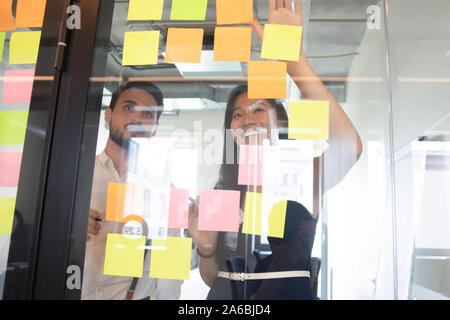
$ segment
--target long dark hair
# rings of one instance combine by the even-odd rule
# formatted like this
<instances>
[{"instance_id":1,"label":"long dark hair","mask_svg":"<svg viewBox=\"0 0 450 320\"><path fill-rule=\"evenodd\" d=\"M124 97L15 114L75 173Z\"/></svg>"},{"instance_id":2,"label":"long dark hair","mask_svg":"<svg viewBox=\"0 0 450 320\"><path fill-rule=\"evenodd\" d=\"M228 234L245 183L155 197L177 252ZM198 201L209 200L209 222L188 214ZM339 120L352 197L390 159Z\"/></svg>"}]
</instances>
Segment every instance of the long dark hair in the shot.
<instances>
[{"instance_id":1,"label":"long dark hair","mask_svg":"<svg viewBox=\"0 0 450 320\"><path fill-rule=\"evenodd\" d=\"M239 167L238 160L238 146L234 140L230 130L235 103L239 96L244 93L248 92L248 85L240 85L232 90L229 96L225 112L224 129L224 137L223 158L221 168L220 166L219 180L214 189L235 190L241 191L241 203L244 201L246 193L246 185L238 185L238 171ZM279 125L279 129L287 128L288 122L288 116L284 107L281 103L274 99L263 99L266 101L276 110L277 122ZM233 158L231 163L229 157L227 158L227 141L233 141ZM287 134L284 130L280 130L279 139L287 139Z\"/></svg>"}]
</instances>

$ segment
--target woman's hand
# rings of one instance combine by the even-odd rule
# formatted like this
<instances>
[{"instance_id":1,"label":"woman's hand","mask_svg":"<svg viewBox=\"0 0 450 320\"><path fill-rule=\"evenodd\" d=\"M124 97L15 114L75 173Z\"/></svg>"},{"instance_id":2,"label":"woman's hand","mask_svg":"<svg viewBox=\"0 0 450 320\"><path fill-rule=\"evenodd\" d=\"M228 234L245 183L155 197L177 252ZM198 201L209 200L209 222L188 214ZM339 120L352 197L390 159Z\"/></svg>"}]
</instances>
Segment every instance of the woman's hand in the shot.
<instances>
[{"instance_id":1,"label":"woman's hand","mask_svg":"<svg viewBox=\"0 0 450 320\"><path fill-rule=\"evenodd\" d=\"M197 199L191 202L189 209L189 220L188 229L189 233L199 249L202 254L209 255L214 252L216 247L217 241L218 232L212 231L198 231L199 198L198 196Z\"/></svg>"},{"instance_id":2,"label":"woman's hand","mask_svg":"<svg viewBox=\"0 0 450 320\"><path fill-rule=\"evenodd\" d=\"M299 26L303 26L302 13L302 0L295 0L295 7L293 11L291 0L269 0L269 11L268 24L277 24ZM263 40L264 29L257 20L253 20L252 25L261 41Z\"/></svg>"}]
</instances>

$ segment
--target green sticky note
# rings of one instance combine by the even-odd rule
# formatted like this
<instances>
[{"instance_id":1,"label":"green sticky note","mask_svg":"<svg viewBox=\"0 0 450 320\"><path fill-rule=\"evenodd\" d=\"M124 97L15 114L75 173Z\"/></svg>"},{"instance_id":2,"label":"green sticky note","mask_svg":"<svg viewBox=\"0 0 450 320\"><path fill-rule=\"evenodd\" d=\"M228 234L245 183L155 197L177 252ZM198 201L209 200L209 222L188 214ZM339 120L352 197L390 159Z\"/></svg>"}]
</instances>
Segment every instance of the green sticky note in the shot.
<instances>
[{"instance_id":1,"label":"green sticky note","mask_svg":"<svg viewBox=\"0 0 450 320\"><path fill-rule=\"evenodd\" d=\"M15 198L0 197L0 234L11 234L12 227L14 215L15 203Z\"/></svg>"},{"instance_id":2,"label":"green sticky note","mask_svg":"<svg viewBox=\"0 0 450 320\"><path fill-rule=\"evenodd\" d=\"M0 111L0 145L21 145L24 143L28 116L28 111Z\"/></svg>"},{"instance_id":3,"label":"green sticky note","mask_svg":"<svg viewBox=\"0 0 450 320\"><path fill-rule=\"evenodd\" d=\"M266 24L264 30L264 35L262 44L261 55L262 59L274 59L292 61L298 61L300 56L301 43L302 37L302 27L300 26L283 25L275 24Z\"/></svg>"},{"instance_id":4,"label":"green sticky note","mask_svg":"<svg viewBox=\"0 0 450 320\"><path fill-rule=\"evenodd\" d=\"M191 260L192 242L192 238L181 238L169 237L165 240L152 240L152 244L150 272L149 277L155 278L182 280L189 280Z\"/></svg>"},{"instance_id":5,"label":"green sticky note","mask_svg":"<svg viewBox=\"0 0 450 320\"><path fill-rule=\"evenodd\" d=\"M301 101L292 101L289 106L289 116L288 139L306 139L325 140L329 139L329 101L315 101L303 100Z\"/></svg>"},{"instance_id":6,"label":"green sticky note","mask_svg":"<svg viewBox=\"0 0 450 320\"><path fill-rule=\"evenodd\" d=\"M172 6L170 20L205 20L206 16L207 6L208 0L172 0Z\"/></svg>"},{"instance_id":7,"label":"green sticky note","mask_svg":"<svg viewBox=\"0 0 450 320\"><path fill-rule=\"evenodd\" d=\"M107 236L105 257L104 264L104 274L107 275L134 277L142 277L143 269L146 236L142 236L137 238L131 237L127 237L122 234L115 234L109 233Z\"/></svg>"},{"instance_id":8,"label":"green sticky note","mask_svg":"<svg viewBox=\"0 0 450 320\"><path fill-rule=\"evenodd\" d=\"M35 64L37 61L38 54L41 35L41 31L29 31L25 32L13 32L11 37L10 44L10 49L9 53L10 57L9 62L11 64Z\"/></svg>"},{"instance_id":9,"label":"green sticky note","mask_svg":"<svg viewBox=\"0 0 450 320\"><path fill-rule=\"evenodd\" d=\"M6 33L4 32L0 32L0 63L2 60L3 51L4 47L4 43L6 35Z\"/></svg>"},{"instance_id":10,"label":"green sticky note","mask_svg":"<svg viewBox=\"0 0 450 320\"><path fill-rule=\"evenodd\" d=\"M128 20L132 21L135 20L161 20L163 11L164 0L130 0L128 15Z\"/></svg>"},{"instance_id":11,"label":"green sticky note","mask_svg":"<svg viewBox=\"0 0 450 320\"><path fill-rule=\"evenodd\" d=\"M142 65L154 65L158 63L158 59L159 41L160 31L138 31L134 32L125 32L123 55L123 66Z\"/></svg>"}]
</instances>

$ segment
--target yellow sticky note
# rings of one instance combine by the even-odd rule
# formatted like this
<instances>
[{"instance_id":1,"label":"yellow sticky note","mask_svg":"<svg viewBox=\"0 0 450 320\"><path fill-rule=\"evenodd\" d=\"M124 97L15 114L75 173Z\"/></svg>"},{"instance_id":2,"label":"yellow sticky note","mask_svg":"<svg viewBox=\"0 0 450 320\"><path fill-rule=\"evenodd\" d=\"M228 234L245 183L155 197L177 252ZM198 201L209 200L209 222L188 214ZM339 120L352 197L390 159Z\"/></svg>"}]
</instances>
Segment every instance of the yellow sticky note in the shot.
<instances>
[{"instance_id":1,"label":"yellow sticky note","mask_svg":"<svg viewBox=\"0 0 450 320\"><path fill-rule=\"evenodd\" d=\"M142 236L138 238L130 237L126 237L122 234L116 234L108 233L107 238L104 265L104 274L107 275L134 277L142 277L146 237Z\"/></svg>"},{"instance_id":2,"label":"yellow sticky note","mask_svg":"<svg viewBox=\"0 0 450 320\"><path fill-rule=\"evenodd\" d=\"M16 27L35 27L39 28L42 27L45 11L47 0L17 0L16 19Z\"/></svg>"},{"instance_id":3,"label":"yellow sticky note","mask_svg":"<svg viewBox=\"0 0 450 320\"><path fill-rule=\"evenodd\" d=\"M160 31L138 31L134 32L125 32L123 55L123 66L140 65L154 65L158 63L158 59L159 41Z\"/></svg>"},{"instance_id":4,"label":"yellow sticky note","mask_svg":"<svg viewBox=\"0 0 450 320\"><path fill-rule=\"evenodd\" d=\"M192 238L181 238L169 237L165 240L152 240L151 263L149 276L152 278L172 279L179 280L189 280L189 275L191 262Z\"/></svg>"},{"instance_id":5,"label":"yellow sticky note","mask_svg":"<svg viewBox=\"0 0 450 320\"><path fill-rule=\"evenodd\" d=\"M203 40L204 29L200 28L169 28L168 31L166 50L165 62L200 63L201 59L201 55Z\"/></svg>"},{"instance_id":6,"label":"yellow sticky note","mask_svg":"<svg viewBox=\"0 0 450 320\"><path fill-rule=\"evenodd\" d=\"M283 238L284 234L286 215L287 201L281 201L273 205L268 198L263 199L263 195L260 193L247 192L246 195L242 233L258 235L265 235L272 237ZM267 207L268 214L264 214ZM267 219L267 221L263 221L263 219Z\"/></svg>"},{"instance_id":7,"label":"yellow sticky note","mask_svg":"<svg viewBox=\"0 0 450 320\"><path fill-rule=\"evenodd\" d=\"M269 213L268 218L268 236L280 238L284 238L285 223L286 219L287 201L280 201L274 205Z\"/></svg>"},{"instance_id":8,"label":"yellow sticky note","mask_svg":"<svg viewBox=\"0 0 450 320\"><path fill-rule=\"evenodd\" d=\"M301 101L294 101L289 104L289 118L288 139L310 139L325 140L329 139L329 101L312 101L305 100Z\"/></svg>"},{"instance_id":9,"label":"yellow sticky note","mask_svg":"<svg viewBox=\"0 0 450 320\"><path fill-rule=\"evenodd\" d=\"M11 234L14 215L15 203L15 198L4 197L0 197L0 234Z\"/></svg>"},{"instance_id":10,"label":"yellow sticky note","mask_svg":"<svg viewBox=\"0 0 450 320\"><path fill-rule=\"evenodd\" d=\"M262 204L262 193L247 192L246 194L245 203L244 216L242 229L242 233L249 234L261 235L261 226Z\"/></svg>"},{"instance_id":11,"label":"yellow sticky note","mask_svg":"<svg viewBox=\"0 0 450 320\"><path fill-rule=\"evenodd\" d=\"M208 0L172 0L171 16L170 17L171 20L205 20L206 16L207 6Z\"/></svg>"},{"instance_id":12,"label":"yellow sticky note","mask_svg":"<svg viewBox=\"0 0 450 320\"><path fill-rule=\"evenodd\" d=\"M229 24L239 24L250 23L253 19L253 0L216 0L217 23L218 25Z\"/></svg>"},{"instance_id":13,"label":"yellow sticky note","mask_svg":"<svg viewBox=\"0 0 450 320\"><path fill-rule=\"evenodd\" d=\"M247 27L215 27L214 46L214 61L236 61L249 62L251 57L252 29Z\"/></svg>"},{"instance_id":14,"label":"yellow sticky note","mask_svg":"<svg viewBox=\"0 0 450 320\"><path fill-rule=\"evenodd\" d=\"M6 33L4 32L0 32L0 63L2 60L3 51L4 47L4 44L6 36Z\"/></svg>"},{"instance_id":15,"label":"yellow sticky note","mask_svg":"<svg viewBox=\"0 0 450 320\"><path fill-rule=\"evenodd\" d=\"M11 37L10 44L10 49L9 53L10 57L9 62L11 64L35 64L37 61L38 54L41 35L41 31L29 31L25 32L13 32Z\"/></svg>"},{"instance_id":16,"label":"yellow sticky note","mask_svg":"<svg viewBox=\"0 0 450 320\"><path fill-rule=\"evenodd\" d=\"M266 24L264 30L264 35L262 44L261 57L264 59L275 59L293 61L298 61L300 54L302 35L302 26L296 26L273 24Z\"/></svg>"},{"instance_id":17,"label":"yellow sticky note","mask_svg":"<svg viewBox=\"0 0 450 320\"><path fill-rule=\"evenodd\" d=\"M248 97L251 99L285 99L287 90L287 66L285 62L275 61L251 61L248 65Z\"/></svg>"},{"instance_id":18,"label":"yellow sticky note","mask_svg":"<svg viewBox=\"0 0 450 320\"><path fill-rule=\"evenodd\" d=\"M26 131L28 116L28 111L0 111L0 145L22 145L25 139Z\"/></svg>"},{"instance_id":19,"label":"yellow sticky note","mask_svg":"<svg viewBox=\"0 0 450 320\"><path fill-rule=\"evenodd\" d=\"M161 20L163 11L164 0L130 0L129 7L128 16L128 20L132 21L135 20Z\"/></svg>"}]
</instances>

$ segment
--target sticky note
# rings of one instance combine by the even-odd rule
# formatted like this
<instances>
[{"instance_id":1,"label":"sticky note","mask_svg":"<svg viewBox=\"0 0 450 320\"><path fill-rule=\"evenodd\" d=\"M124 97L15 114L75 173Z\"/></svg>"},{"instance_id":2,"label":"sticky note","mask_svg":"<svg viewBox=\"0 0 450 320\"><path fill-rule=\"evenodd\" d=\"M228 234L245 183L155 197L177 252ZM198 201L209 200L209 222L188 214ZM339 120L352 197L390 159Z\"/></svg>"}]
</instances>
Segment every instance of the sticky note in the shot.
<instances>
[{"instance_id":1,"label":"sticky note","mask_svg":"<svg viewBox=\"0 0 450 320\"><path fill-rule=\"evenodd\" d=\"M172 5L170 19L173 20L205 20L206 16L207 6L208 0L172 0Z\"/></svg>"},{"instance_id":2,"label":"sticky note","mask_svg":"<svg viewBox=\"0 0 450 320\"><path fill-rule=\"evenodd\" d=\"M274 59L294 61L298 61L299 59L301 46L302 32L302 26L295 26L275 24L266 24L264 28L264 35L262 43L261 58L266 59Z\"/></svg>"},{"instance_id":3,"label":"sticky note","mask_svg":"<svg viewBox=\"0 0 450 320\"><path fill-rule=\"evenodd\" d=\"M21 70L9 70L5 71L3 99L3 103L11 103L26 102L30 102L34 80L35 69L25 69Z\"/></svg>"},{"instance_id":4,"label":"sticky note","mask_svg":"<svg viewBox=\"0 0 450 320\"><path fill-rule=\"evenodd\" d=\"M158 63L158 59L159 41L160 31L137 31L133 32L125 32L123 55L123 62L122 62L124 66L135 65L154 65Z\"/></svg>"},{"instance_id":5,"label":"sticky note","mask_svg":"<svg viewBox=\"0 0 450 320\"><path fill-rule=\"evenodd\" d=\"M14 215L15 203L16 199L11 197L0 197L0 234L11 234Z\"/></svg>"},{"instance_id":6,"label":"sticky note","mask_svg":"<svg viewBox=\"0 0 450 320\"><path fill-rule=\"evenodd\" d=\"M142 277L144 258L146 237L142 236L138 238L128 237L122 234L115 234L109 233L107 236L104 264L104 274L107 275L134 277Z\"/></svg>"},{"instance_id":7,"label":"sticky note","mask_svg":"<svg viewBox=\"0 0 450 320\"><path fill-rule=\"evenodd\" d=\"M269 213L268 218L268 230L267 235L270 237L284 238L285 223L286 219L287 201L283 200L273 205Z\"/></svg>"},{"instance_id":8,"label":"sticky note","mask_svg":"<svg viewBox=\"0 0 450 320\"><path fill-rule=\"evenodd\" d=\"M249 62L251 57L252 28L244 27L215 27L214 46L214 61L236 61Z\"/></svg>"},{"instance_id":9,"label":"sticky note","mask_svg":"<svg viewBox=\"0 0 450 320\"><path fill-rule=\"evenodd\" d=\"M283 238L284 234L286 215L287 201L281 201L274 204L271 202L271 198L259 193L247 192L246 195L242 233L258 235L265 235L272 237Z\"/></svg>"},{"instance_id":10,"label":"sticky note","mask_svg":"<svg viewBox=\"0 0 450 320\"><path fill-rule=\"evenodd\" d=\"M170 194L169 213L169 217L168 228L188 228L189 208L189 190L183 189L172 188Z\"/></svg>"},{"instance_id":11,"label":"sticky note","mask_svg":"<svg viewBox=\"0 0 450 320\"><path fill-rule=\"evenodd\" d=\"M190 267L191 263L192 239L190 238L181 238L169 237L165 240L152 240L151 260L149 277L154 278L181 280L189 280ZM161 248L165 248L165 250L161 250ZM159 246L159 249L154 248Z\"/></svg>"},{"instance_id":12,"label":"sticky note","mask_svg":"<svg viewBox=\"0 0 450 320\"><path fill-rule=\"evenodd\" d=\"M35 64L37 60L38 54L41 35L41 31L28 31L24 32L13 32L11 37L10 44L10 49L9 53L10 57L9 62L11 64Z\"/></svg>"},{"instance_id":13,"label":"sticky note","mask_svg":"<svg viewBox=\"0 0 450 320\"><path fill-rule=\"evenodd\" d=\"M329 101L312 101L305 100L301 101L294 101L289 104L289 116L288 139L321 139L325 140L329 138Z\"/></svg>"},{"instance_id":14,"label":"sticky note","mask_svg":"<svg viewBox=\"0 0 450 320\"><path fill-rule=\"evenodd\" d=\"M216 0L216 5L217 25L230 24L241 24L248 23L252 22L253 18L253 0Z\"/></svg>"},{"instance_id":15,"label":"sticky note","mask_svg":"<svg viewBox=\"0 0 450 320\"><path fill-rule=\"evenodd\" d=\"M239 160L238 185L262 185L263 159L263 146L259 145L240 145L239 150Z\"/></svg>"},{"instance_id":16,"label":"sticky note","mask_svg":"<svg viewBox=\"0 0 450 320\"><path fill-rule=\"evenodd\" d=\"M109 221L124 222L130 221L131 218L142 224L143 223L142 212L139 212L139 202L145 200L144 190L141 188L137 188L134 184L116 183L112 182L108 184L107 195L106 214L105 219Z\"/></svg>"},{"instance_id":17,"label":"sticky note","mask_svg":"<svg viewBox=\"0 0 450 320\"><path fill-rule=\"evenodd\" d=\"M3 52L5 39L6 37L6 33L4 32L0 32L0 63L2 60Z\"/></svg>"},{"instance_id":18,"label":"sticky note","mask_svg":"<svg viewBox=\"0 0 450 320\"><path fill-rule=\"evenodd\" d=\"M28 115L28 111L0 111L0 145L21 145L24 143L26 131Z\"/></svg>"},{"instance_id":19,"label":"sticky note","mask_svg":"<svg viewBox=\"0 0 450 320\"><path fill-rule=\"evenodd\" d=\"M17 0L16 19L16 27L35 27L39 28L42 27L45 11L46 4L47 0Z\"/></svg>"},{"instance_id":20,"label":"sticky note","mask_svg":"<svg viewBox=\"0 0 450 320\"><path fill-rule=\"evenodd\" d=\"M287 66L285 62L275 61L251 61L248 66L248 97L251 99L286 99L287 81Z\"/></svg>"},{"instance_id":21,"label":"sticky note","mask_svg":"<svg viewBox=\"0 0 450 320\"><path fill-rule=\"evenodd\" d=\"M132 21L135 20L160 20L162 19L164 0L130 0L128 14L128 20Z\"/></svg>"},{"instance_id":22,"label":"sticky note","mask_svg":"<svg viewBox=\"0 0 450 320\"><path fill-rule=\"evenodd\" d=\"M200 197L198 225L199 230L217 231L238 232L239 228L240 193L239 191L229 190L202 190L200 193Z\"/></svg>"},{"instance_id":23,"label":"sticky note","mask_svg":"<svg viewBox=\"0 0 450 320\"><path fill-rule=\"evenodd\" d=\"M246 194L245 203L243 223L242 229L242 233L246 234L250 234L261 235L261 226L262 204L262 193L247 192Z\"/></svg>"},{"instance_id":24,"label":"sticky note","mask_svg":"<svg viewBox=\"0 0 450 320\"><path fill-rule=\"evenodd\" d=\"M22 153L0 152L0 187L18 187L19 176L22 158Z\"/></svg>"},{"instance_id":25,"label":"sticky note","mask_svg":"<svg viewBox=\"0 0 450 320\"><path fill-rule=\"evenodd\" d=\"M169 28L168 33L166 47L166 51L165 62L197 63L200 63L201 59L201 54L203 42L203 38L204 30L201 28Z\"/></svg>"},{"instance_id":26,"label":"sticky note","mask_svg":"<svg viewBox=\"0 0 450 320\"><path fill-rule=\"evenodd\" d=\"M1 1L0 2L0 31L10 31L15 29L15 26L12 11L12 4L13 0L3 0Z\"/></svg>"}]
</instances>

